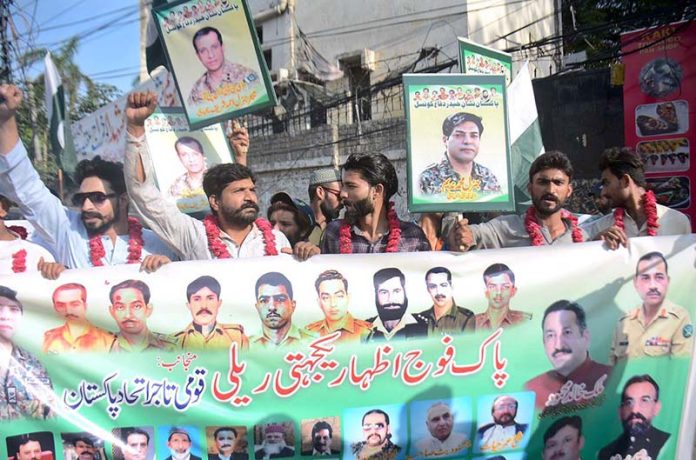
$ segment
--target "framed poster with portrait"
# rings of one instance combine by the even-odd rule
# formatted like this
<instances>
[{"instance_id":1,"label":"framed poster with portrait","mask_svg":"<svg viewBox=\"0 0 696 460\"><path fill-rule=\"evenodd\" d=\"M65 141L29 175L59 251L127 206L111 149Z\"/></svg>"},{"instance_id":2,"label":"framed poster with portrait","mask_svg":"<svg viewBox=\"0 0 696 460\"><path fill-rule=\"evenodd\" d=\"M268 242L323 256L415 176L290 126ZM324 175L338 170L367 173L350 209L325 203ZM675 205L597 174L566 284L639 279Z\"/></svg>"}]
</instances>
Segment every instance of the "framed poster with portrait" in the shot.
<instances>
[{"instance_id":1,"label":"framed poster with portrait","mask_svg":"<svg viewBox=\"0 0 696 460\"><path fill-rule=\"evenodd\" d=\"M200 130L191 131L182 108L160 108L145 121L146 137L152 159L156 182L161 192L167 199L176 204L181 211L188 214L209 213L209 204L202 186L203 176L209 167L222 163L232 162L231 151L221 123L208 126Z\"/></svg>"},{"instance_id":2,"label":"framed poster with portrait","mask_svg":"<svg viewBox=\"0 0 696 460\"><path fill-rule=\"evenodd\" d=\"M458 37L459 49L459 63L461 72L470 75L504 75L506 85L510 84L512 80L512 56L508 53L481 45L465 38Z\"/></svg>"},{"instance_id":3,"label":"framed poster with portrait","mask_svg":"<svg viewBox=\"0 0 696 460\"><path fill-rule=\"evenodd\" d=\"M212 2L202 2L198 0L184 0L170 3L153 9L152 14L164 46L168 62L175 79L178 91L191 131L214 123L273 106L277 103L271 80L258 41L246 0L231 0Z\"/></svg>"},{"instance_id":4,"label":"framed poster with portrait","mask_svg":"<svg viewBox=\"0 0 696 460\"><path fill-rule=\"evenodd\" d=\"M408 207L411 212L450 211L514 211L513 185L512 181L506 104L507 98L505 79L502 75L490 76L474 76L459 74L407 74L403 76L407 128L407 141Z\"/></svg>"}]
</instances>

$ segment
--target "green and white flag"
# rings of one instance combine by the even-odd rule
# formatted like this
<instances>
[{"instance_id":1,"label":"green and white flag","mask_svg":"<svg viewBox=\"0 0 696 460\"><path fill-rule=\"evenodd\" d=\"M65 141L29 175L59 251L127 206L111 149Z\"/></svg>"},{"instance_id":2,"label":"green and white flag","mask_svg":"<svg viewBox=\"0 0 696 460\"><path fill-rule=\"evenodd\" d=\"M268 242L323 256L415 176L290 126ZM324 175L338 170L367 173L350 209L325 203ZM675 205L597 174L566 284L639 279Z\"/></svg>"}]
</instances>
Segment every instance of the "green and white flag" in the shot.
<instances>
[{"instance_id":1,"label":"green and white flag","mask_svg":"<svg viewBox=\"0 0 696 460\"><path fill-rule=\"evenodd\" d=\"M69 121L65 104L64 88L58 70L52 61L50 52L46 54L44 61L45 65L45 100L47 112L47 118L50 124L49 137L51 145L51 151L56 157L57 162L62 170L70 176L74 172L76 164L76 159L72 139Z\"/></svg>"},{"instance_id":2,"label":"green and white flag","mask_svg":"<svg viewBox=\"0 0 696 460\"><path fill-rule=\"evenodd\" d=\"M508 106L509 130L511 145L511 157L513 180L515 187L516 208L520 212L520 205L531 200L527 190L529 167L536 157L542 154L544 150L533 89L527 62L526 61L517 75L508 87Z\"/></svg>"}]
</instances>

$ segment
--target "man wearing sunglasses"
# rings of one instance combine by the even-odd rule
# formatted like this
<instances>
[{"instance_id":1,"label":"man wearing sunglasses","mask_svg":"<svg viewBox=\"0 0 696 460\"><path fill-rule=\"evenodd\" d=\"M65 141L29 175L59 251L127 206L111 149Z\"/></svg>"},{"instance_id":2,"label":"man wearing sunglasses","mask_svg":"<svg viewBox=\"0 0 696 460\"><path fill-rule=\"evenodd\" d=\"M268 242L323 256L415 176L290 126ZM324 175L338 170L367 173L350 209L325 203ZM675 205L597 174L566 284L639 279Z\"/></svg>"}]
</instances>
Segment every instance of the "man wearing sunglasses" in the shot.
<instances>
[{"instance_id":1,"label":"man wearing sunglasses","mask_svg":"<svg viewBox=\"0 0 696 460\"><path fill-rule=\"evenodd\" d=\"M207 171L203 180L203 186L213 214L203 222L180 212L176 205L165 200L154 184L153 173L150 169L150 154L145 141L144 121L155 111L157 100L155 93L136 92L129 94L126 111L128 136L125 164L126 181L132 204L143 221L186 260L203 260L215 258L242 258L277 254L283 251L292 251L285 235L272 227L268 221L258 218L259 209L253 172L241 163L216 165ZM237 157L244 148L241 137L231 137Z\"/></svg>"},{"instance_id":2,"label":"man wearing sunglasses","mask_svg":"<svg viewBox=\"0 0 696 460\"><path fill-rule=\"evenodd\" d=\"M342 205L342 201L340 196L341 184L341 174L339 169L330 167L314 170L311 172L308 191L310 202L310 206L313 210L316 222L315 228L309 236L308 241L317 246L319 246L324 231L329 222L338 218Z\"/></svg>"},{"instance_id":3,"label":"man wearing sunglasses","mask_svg":"<svg viewBox=\"0 0 696 460\"><path fill-rule=\"evenodd\" d=\"M17 86L2 84L0 88L0 95L6 100L0 104L0 193L15 201L61 264L41 271L55 278L65 267L73 268L130 263L141 263L141 270L152 271L176 256L149 230L139 230L137 222L128 221L128 199L121 165L96 158L92 160L83 160L78 164L74 177L80 188L73 198L73 203L81 212L66 209L57 197L53 196L40 179L29 159L25 148L20 140L15 115L21 104L23 95ZM128 249L140 240L142 249L138 257Z\"/></svg>"}]
</instances>

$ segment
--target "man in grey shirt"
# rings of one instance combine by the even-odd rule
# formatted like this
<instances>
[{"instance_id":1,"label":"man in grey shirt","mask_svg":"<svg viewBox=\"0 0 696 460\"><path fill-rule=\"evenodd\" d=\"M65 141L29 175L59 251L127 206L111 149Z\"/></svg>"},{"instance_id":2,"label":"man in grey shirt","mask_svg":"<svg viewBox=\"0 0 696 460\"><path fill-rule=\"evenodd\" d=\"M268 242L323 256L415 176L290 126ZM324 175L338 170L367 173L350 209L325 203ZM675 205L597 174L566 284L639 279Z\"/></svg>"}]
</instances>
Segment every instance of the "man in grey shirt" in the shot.
<instances>
[{"instance_id":1,"label":"man in grey shirt","mask_svg":"<svg viewBox=\"0 0 696 460\"><path fill-rule=\"evenodd\" d=\"M468 225L467 219L462 219L452 226L448 234L448 249L454 251L466 251L472 248L482 249L563 244L585 241L586 237L577 225L577 219L569 212L562 207L573 192L572 182L573 168L565 154L557 151L552 151L541 155L530 165L528 190L532 198L532 205L524 215L507 215L498 217L488 222L476 225Z\"/></svg>"}]
</instances>

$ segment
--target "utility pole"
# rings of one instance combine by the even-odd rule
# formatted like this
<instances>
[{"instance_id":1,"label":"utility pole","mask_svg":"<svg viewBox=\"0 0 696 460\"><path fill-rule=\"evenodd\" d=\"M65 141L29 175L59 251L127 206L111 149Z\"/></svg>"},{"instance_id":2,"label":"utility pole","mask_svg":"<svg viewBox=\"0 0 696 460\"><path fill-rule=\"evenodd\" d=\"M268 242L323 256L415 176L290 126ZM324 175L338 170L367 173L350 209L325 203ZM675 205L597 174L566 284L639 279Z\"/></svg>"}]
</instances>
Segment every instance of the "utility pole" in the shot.
<instances>
[{"instance_id":1,"label":"utility pole","mask_svg":"<svg viewBox=\"0 0 696 460\"><path fill-rule=\"evenodd\" d=\"M12 77L10 61L9 41L7 35L7 29L8 31L10 5L13 0L0 0L0 78L0 82L12 82Z\"/></svg>"}]
</instances>

